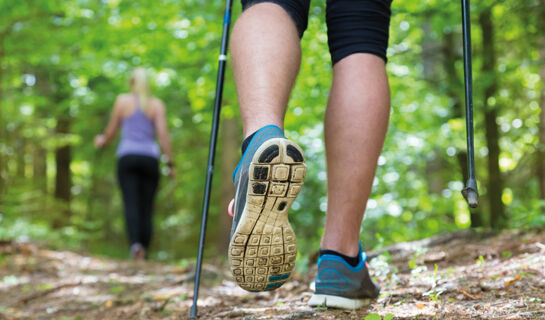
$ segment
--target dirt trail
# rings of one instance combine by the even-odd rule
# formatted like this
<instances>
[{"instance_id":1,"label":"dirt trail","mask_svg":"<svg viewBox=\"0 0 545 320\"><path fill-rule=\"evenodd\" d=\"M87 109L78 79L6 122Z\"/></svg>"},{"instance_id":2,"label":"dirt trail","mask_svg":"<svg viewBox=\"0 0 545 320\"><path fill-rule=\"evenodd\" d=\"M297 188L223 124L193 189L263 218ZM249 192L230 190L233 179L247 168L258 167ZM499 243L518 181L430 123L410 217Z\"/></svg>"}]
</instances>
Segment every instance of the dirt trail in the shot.
<instances>
[{"instance_id":1,"label":"dirt trail","mask_svg":"<svg viewBox=\"0 0 545 320\"><path fill-rule=\"evenodd\" d=\"M201 319L390 319L439 319L545 319L545 230L525 233L505 232L498 235L477 234L469 231L463 231L414 242L399 244L372 254L371 267L383 288L381 297L366 309L352 312L309 308L306 303L311 294L309 287L316 269L304 275L295 274L292 280L277 291L265 293L251 294L237 288L225 269L207 265L203 273L205 281L200 293L199 314ZM151 262L139 263L86 256L66 251L50 251L36 245L7 242L0 242L0 320L25 319L55 319L59 320L96 319L188 319L193 287L193 272L189 269Z\"/></svg>"}]
</instances>

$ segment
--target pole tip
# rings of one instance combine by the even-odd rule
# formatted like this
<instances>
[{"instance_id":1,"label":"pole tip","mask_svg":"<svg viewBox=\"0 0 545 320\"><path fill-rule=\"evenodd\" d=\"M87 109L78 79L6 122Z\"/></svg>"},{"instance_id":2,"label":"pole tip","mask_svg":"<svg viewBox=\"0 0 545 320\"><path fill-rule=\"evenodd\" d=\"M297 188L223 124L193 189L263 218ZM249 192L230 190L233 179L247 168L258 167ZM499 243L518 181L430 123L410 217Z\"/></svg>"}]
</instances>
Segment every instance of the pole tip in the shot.
<instances>
[{"instance_id":1,"label":"pole tip","mask_svg":"<svg viewBox=\"0 0 545 320\"><path fill-rule=\"evenodd\" d=\"M196 304L193 304L190 311L190 319L198 319L197 313L197 309Z\"/></svg>"},{"instance_id":2,"label":"pole tip","mask_svg":"<svg viewBox=\"0 0 545 320\"><path fill-rule=\"evenodd\" d=\"M476 208L478 205L478 195L477 191L472 188L468 187L467 187L462 190L462 193L468 204L471 208Z\"/></svg>"}]
</instances>

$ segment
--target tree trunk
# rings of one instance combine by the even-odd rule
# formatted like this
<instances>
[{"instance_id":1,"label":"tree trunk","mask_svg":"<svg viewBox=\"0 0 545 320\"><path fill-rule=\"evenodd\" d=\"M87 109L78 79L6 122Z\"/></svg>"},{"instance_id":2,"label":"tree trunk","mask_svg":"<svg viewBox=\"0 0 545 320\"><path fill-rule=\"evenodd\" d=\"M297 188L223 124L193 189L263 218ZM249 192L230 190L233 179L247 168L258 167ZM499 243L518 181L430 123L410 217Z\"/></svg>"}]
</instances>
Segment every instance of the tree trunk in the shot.
<instances>
[{"instance_id":1,"label":"tree trunk","mask_svg":"<svg viewBox=\"0 0 545 320\"><path fill-rule=\"evenodd\" d=\"M539 182L539 194L540 200L545 201L545 34L542 32L537 32L537 43L539 55L539 74L541 79L540 102L540 112L539 135L539 139L537 151L537 174ZM545 0L541 0L538 9L538 26L537 30L545 30ZM541 206L541 210L545 215L545 206Z\"/></svg>"},{"instance_id":2,"label":"tree trunk","mask_svg":"<svg viewBox=\"0 0 545 320\"><path fill-rule=\"evenodd\" d=\"M70 214L70 209L69 209L71 197L71 173L70 169L71 155L71 148L68 144L55 149L56 168L55 191L55 198L62 203L62 217L53 222L53 227L59 227L67 224ZM62 116L57 120L56 133L61 135L70 133L70 118Z\"/></svg>"},{"instance_id":3,"label":"tree trunk","mask_svg":"<svg viewBox=\"0 0 545 320\"><path fill-rule=\"evenodd\" d=\"M437 74L436 69L438 62L435 48L437 44L436 38L424 36L421 42L421 46L422 50L420 56L423 68L422 73L424 79L429 82L434 84L439 83L437 80ZM434 157L426 161L426 176L429 193L434 194L440 194L445 188L445 182L441 173L444 167L443 159L441 155L443 150L438 149L434 151ZM431 34L431 26L430 21L431 17L427 15L424 22L421 27L425 36ZM451 214L452 212L447 213Z\"/></svg>"},{"instance_id":4,"label":"tree trunk","mask_svg":"<svg viewBox=\"0 0 545 320\"><path fill-rule=\"evenodd\" d=\"M458 57L455 51L456 46L454 42L454 32L445 32L443 35L443 43L442 48L444 67L447 77L447 94L451 101L453 102L451 115L453 119L464 119L464 108L462 102L461 95L464 89L461 85L461 81L457 74L455 66ZM462 180L465 184L465 181L469 176L468 169L467 152L465 148L457 151L457 159L462 175ZM481 208L470 209L471 227L475 228L484 226ZM456 40L461 42L461 39Z\"/></svg>"},{"instance_id":5,"label":"tree trunk","mask_svg":"<svg viewBox=\"0 0 545 320\"><path fill-rule=\"evenodd\" d=\"M443 160L441 156L442 151L437 148L434 152L434 157L426 162L426 177L428 185L428 192L432 194L440 194L445 188L445 182L441 175L442 170L444 169L444 165Z\"/></svg>"},{"instance_id":6,"label":"tree trunk","mask_svg":"<svg viewBox=\"0 0 545 320\"><path fill-rule=\"evenodd\" d=\"M15 169L17 179L23 181L26 175L26 165L25 161L26 149L26 139L21 135L22 128L19 127L17 136L15 140L16 166L16 171Z\"/></svg>"},{"instance_id":7,"label":"tree trunk","mask_svg":"<svg viewBox=\"0 0 545 320\"><path fill-rule=\"evenodd\" d=\"M421 43L421 48L422 48L420 56L421 58L423 68L422 73L425 80L430 81L436 81L437 77L436 66L438 63L435 52L435 48L437 44L436 38L429 36L424 36ZM421 27L424 35L432 35L431 20L431 16L427 15Z\"/></svg>"},{"instance_id":8,"label":"tree trunk","mask_svg":"<svg viewBox=\"0 0 545 320\"><path fill-rule=\"evenodd\" d=\"M487 6L479 15L479 23L481 27L483 43L482 54L483 63L482 66L482 72L484 87L483 105L485 106L485 126L488 151L488 186L487 191L490 207L490 223L493 228L498 229L505 225L505 214L502 199L503 183L499 165L499 157L500 153L499 142L499 132L496 120L498 113L498 106L490 104L490 98L494 97L497 91L497 78L495 73L496 65L496 55L494 45L494 27L491 16L492 8Z\"/></svg>"},{"instance_id":9,"label":"tree trunk","mask_svg":"<svg viewBox=\"0 0 545 320\"><path fill-rule=\"evenodd\" d=\"M231 174L235 167L239 157L238 149L240 145L240 138L237 120L232 118L223 120L221 130L221 137L222 141L220 167L221 165L221 189L220 222L217 241L217 250L219 255L224 255L227 251L229 242L232 219L227 213L228 206L234 195L234 188Z\"/></svg>"},{"instance_id":10,"label":"tree trunk","mask_svg":"<svg viewBox=\"0 0 545 320\"><path fill-rule=\"evenodd\" d=\"M0 149L2 149L2 144L4 144L6 140L4 129L4 124L3 122L4 116L2 113L3 109L2 105L3 101L3 63L5 55L4 40L5 36L1 35L0 38ZM4 157L2 152L0 152L0 199L1 201L4 189L5 173L5 169L7 166L6 161Z\"/></svg>"},{"instance_id":11,"label":"tree trunk","mask_svg":"<svg viewBox=\"0 0 545 320\"><path fill-rule=\"evenodd\" d=\"M34 149L33 156L33 178L35 187L45 194L47 193L47 151L42 147L37 145Z\"/></svg>"}]
</instances>

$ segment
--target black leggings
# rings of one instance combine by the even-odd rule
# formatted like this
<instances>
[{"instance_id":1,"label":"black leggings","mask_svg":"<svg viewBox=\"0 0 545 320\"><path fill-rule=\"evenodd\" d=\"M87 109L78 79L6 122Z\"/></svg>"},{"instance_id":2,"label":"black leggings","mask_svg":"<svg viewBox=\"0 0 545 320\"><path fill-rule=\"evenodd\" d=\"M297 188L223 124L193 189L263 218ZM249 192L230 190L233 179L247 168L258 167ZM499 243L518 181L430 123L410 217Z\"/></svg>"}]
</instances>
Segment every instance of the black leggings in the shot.
<instances>
[{"instance_id":1,"label":"black leggings","mask_svg":"<svg viewBox=\"0 0 545 320\"><path fill-rule=\"evenodd\" d=\"M148 248L151 240L152 232L152 215L154 199L156 194L159 178L158 159L149 156L135 155L125 155L118 159L118 178L123 197L126 225L129 238L131 244L140 243L144 248Z\"/></svg>"},{"instance_id":2,"label":"black leggings","mask_svg":"<svg viewBox=\"0 0 545 320\"><path fill-rule=\"evenodd\" d=\"M380 57L386 61L386 51L389 37L390 9L392 0L326 0L326 21L328 29L328 43L333 64L354 53L370 53ZM308 16L310 4L310 0L241 0L244 10L254 4L264 2L271 2L279 5L290 15L296 26L300 37L302 37L307 25Z\"/></svg>"}]
</instances>

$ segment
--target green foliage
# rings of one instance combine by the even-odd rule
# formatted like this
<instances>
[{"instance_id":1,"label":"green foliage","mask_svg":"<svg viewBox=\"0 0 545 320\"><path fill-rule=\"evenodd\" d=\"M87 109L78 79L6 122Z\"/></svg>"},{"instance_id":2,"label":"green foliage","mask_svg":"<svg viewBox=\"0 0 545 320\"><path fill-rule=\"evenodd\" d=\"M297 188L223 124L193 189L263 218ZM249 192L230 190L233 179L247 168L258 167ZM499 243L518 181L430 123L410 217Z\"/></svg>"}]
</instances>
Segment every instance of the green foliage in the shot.
<instances>
[{"instance_id":1,"label":"green foliage","mask_svg":"<svg viewBox=\"0 0 545 320\"><path fill-rule=\"evenodd\" d=\"M36 1L0 1L0 239L42 241L59 247L82 248L95 253L121 257L127 256L122 206L115 175L115 146L99 152L92 147L92 138L103 129L117 95L128 90L127 77L132 67L143 66L149 71L154 94L165 101L178 175L174 182L162 177L155 209L155 235L152 251L152 258L180 261L184 267L196 254L219 49L224 1L141 1L40 0ZM545 88L539 74L545 63L537 50L538 18L533 9L533 1L480 1L472 4L476 162L481 196L480 211L469 212L460 191L464 186L460 159L465 149L464 117L458 107L463 105L460 10L458 2L399 0L393 2L387 69L390 75L392 115L383 152L379 160L371 198L368 202L361 240L367 249L471 226L471 213L481 216L485 227L491 225L487 191L487 148L483 114L485 106L496 109L499 129L500 166L505 188L502 195L510 226L520 228L545 226L544 201L539 199L539 184L535 172L541 107L539 98ZM307 157L308 176L301 194L293 204L290 216L297 232L299 249L304 258L318 248L327 206L325 152L323 142L323 119L331 82L331 68L324 15L325 3L313 3L308 29L302 41L303 60L286 117L286 134L302 146ZM493 74L481 72L482 35L479 31L478 14L491 5L496 36L497 69ZM223 182L229 183L231 170L216 165L210 213L208 244L215 244L220 230L230 227L218 223L226 210L219 204L227 196L220 191ZM56 148L71 147L71 199L68 204L55 198ZM227 70L221 119L238 119L238 107L232 72ZM499 94L482 102L486 84L495 83ZM227 149L220 135L218 159L239 151ZM62 120L70 123L69 132L60 133L55 129ZM233 20L239 15L241 6L237 3ZM215 250L207 250L206 255L217 256ZM416 255L410 266L417 269Z\"/></svg>"},{"instance_id":2,"label":"green foliage","mask_svg":"<svg viewBox=\"0 0 545 320\"><path fill-rule=\"evenodd\" d=\"M114 294L118 294L122 293L125 289L124 286L118 285L120 286L117 286L110 288L109 293Z\"/></svg>"},{"instance_id":3,"label":"green foliage","mask_svg":"<svg viewBox=\"0 0 545 320\"><path fill-rule=\"evenodd\" d=\"M324 312L328 310L328 308L324 300L324 303L322 305L318 305L316 308L317 312Z\"/></svg>"},{"instance_id":4,"label":"green foliage","mask_svg":"<svg viewBox=\"0 0 545 320\"><path fill-rule=\"evenodd\" d=\"M362 319L366 320L382 320L382 318L379 314L373 313L371 313L369 314Z\"/></svg>"},{"instance_id":5,"label":"green foliage","mask_svg":"<svg viewBox=\"0 0 545 320\"><path fill-rule=\"evenodd\" d=\"M50 283L46 283L38 285L36 289L39 291L45 291L49 290L53 288L53 285Z\"/></svg>"},{"instance_id":6,"label":"green foliage","mask_svg":"<svg viewBox=\"0 0 545 320\"><path fill-rule=\"evenodd\" d=\"M387 314L383 317L382 317L378 314L374 313L370 313L363 318L363 320L391 320L395 318L396 317L392 314Z\"/></svg>"},{"instance_id":7,"label":"green foliage","mask_svg":"<svg viewBox=\"0 0 545 320\"><path fill-rule=\"evenodd\" d=\"M389 313L387 314L383 317L379 316L381 315L377 313L370 313L364 317L363 320L391 320L395 318L395 317L393 314Z\"/></svg>"}]
</instances>

